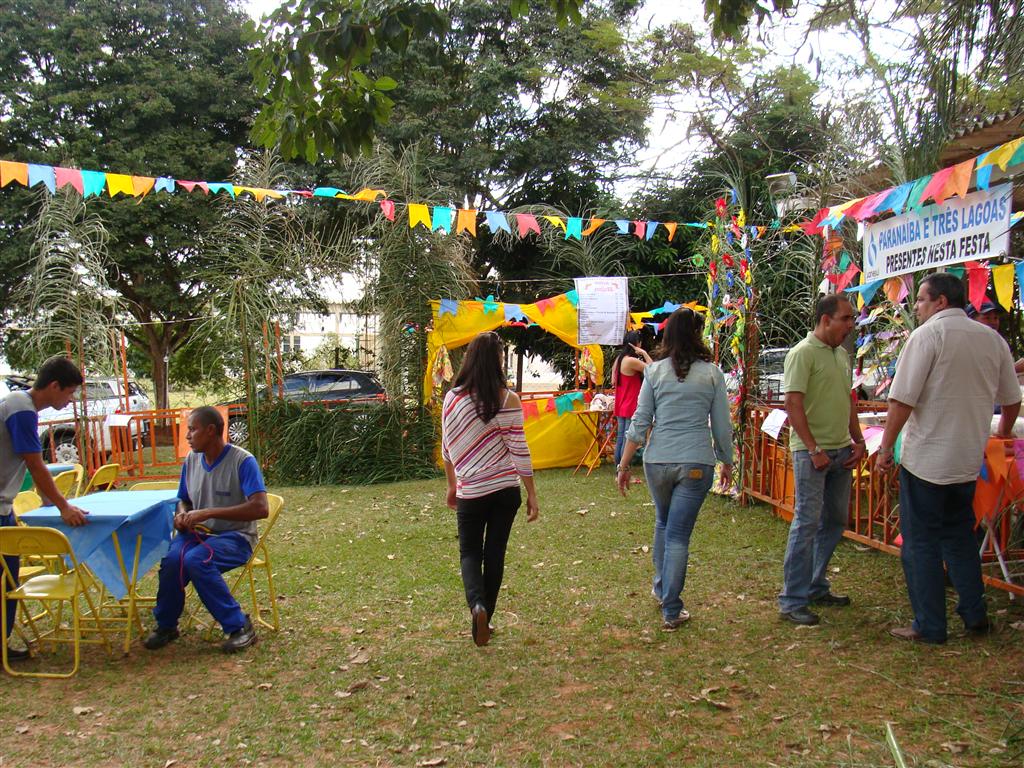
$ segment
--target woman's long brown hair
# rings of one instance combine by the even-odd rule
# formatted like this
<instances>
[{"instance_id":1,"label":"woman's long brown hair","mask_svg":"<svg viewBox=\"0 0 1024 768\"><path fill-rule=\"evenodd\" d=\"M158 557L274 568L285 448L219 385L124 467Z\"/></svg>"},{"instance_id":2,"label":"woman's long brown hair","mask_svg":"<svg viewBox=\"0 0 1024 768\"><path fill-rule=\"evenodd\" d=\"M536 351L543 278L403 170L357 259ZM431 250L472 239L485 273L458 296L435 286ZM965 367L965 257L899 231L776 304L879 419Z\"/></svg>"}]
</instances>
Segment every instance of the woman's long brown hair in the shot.
<instances>
[{"instance_id":1,"label":"woman's long brown hair","mask_svg":"<svg viewBox=\"0 0 1024 768\"><path fill-rule=\"evenodd\" d=\"M469 345L460 370L454 382L454 387L461 387L472 397L477 415L483 422L489 422L497 415L503 404L501 395L506 386L505 376L502 367L502 343L499 336L493 332L480 333Z\"/></svg>"},{"instance_id":2,"label":"woman's long brown hair","mask_svg":"<svg viewBox=\"0 0 1024 768\"><path fill-rule=\"evenodd\" d=\"M670 358L675 374L680 382L685 380L694 361L712 362L712 355L702 337L704 320L702 315L685 307L677 310L672 314L666 324L661 345L659 349L659 359Z\"/></svg>"}]
</instances>

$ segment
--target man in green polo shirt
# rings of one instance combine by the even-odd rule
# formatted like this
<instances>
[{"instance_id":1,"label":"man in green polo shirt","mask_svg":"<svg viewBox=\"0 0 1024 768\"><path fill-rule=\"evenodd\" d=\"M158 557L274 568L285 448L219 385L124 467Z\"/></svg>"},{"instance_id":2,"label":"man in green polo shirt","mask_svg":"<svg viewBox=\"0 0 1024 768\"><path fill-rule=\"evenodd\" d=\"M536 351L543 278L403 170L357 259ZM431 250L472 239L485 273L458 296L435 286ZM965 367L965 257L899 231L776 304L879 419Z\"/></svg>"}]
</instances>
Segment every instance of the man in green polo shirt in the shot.
<instances>
[{"instance_id":1,"label":"man in green polo shirt","mask_svg":"<svg viewBox=\"0 0 1024 768\"><path fill-rule=\"evenodd\" d=\"M858 420L851 402L852 377L849 357L841 344L853 328L856 311L843 294L832 294L819 300L815 313L815 329L787 353L784 365L785 406L790 426L790 447L793 453L795 508L784 561L784 584L779 599L781 617L796 624L815 625L820 617L809 609L809 604L843 606L850 605L850 597L833 595L827 576L828 564L847 524L852 475L851 470L863 457L865 448Z\"/></svg>"}]
</instances>

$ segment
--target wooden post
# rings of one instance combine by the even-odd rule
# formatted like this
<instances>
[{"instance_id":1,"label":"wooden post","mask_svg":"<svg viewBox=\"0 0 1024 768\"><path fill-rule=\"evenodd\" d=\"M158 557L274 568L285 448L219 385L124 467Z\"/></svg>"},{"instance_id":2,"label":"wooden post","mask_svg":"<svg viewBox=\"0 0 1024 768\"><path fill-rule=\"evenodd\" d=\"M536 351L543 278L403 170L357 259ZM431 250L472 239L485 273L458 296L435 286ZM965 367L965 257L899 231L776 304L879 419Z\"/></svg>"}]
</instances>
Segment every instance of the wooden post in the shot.
<instances>
[{"instance_id":1,"label":"wooden post","mask_svg":"<svg viewBox=\"0 0 1024 768\"><path fill-rule=\"evenodd\" d=\"M130 412L131 408L127 362L127 346L125 333L121 330L120 335L120 354L124 388L125 411Z\"/></svg>"},{"instance_id":2,"label":"wooden post","mask_svg":"<svg viewBox=\"0 0 1024 768\"><path fill-rule=\"evenodd\" d=\"M280 398L284 399L283 372L283 368L281 350L281 331L279 321L275 321L276 355L277 364L278 382L279 394Z\"/></svg>"},{"instance_id":3,"label":"wooden post","mask_svg":"<svg viewBox=\"0 0 1024 768\"><path fill-rule=\"evenodd\" d=\"M522 393L523 389L523 378L524 356L521 348L517 348L516 380L516 393Z\"/></svg>"}]
</instances>

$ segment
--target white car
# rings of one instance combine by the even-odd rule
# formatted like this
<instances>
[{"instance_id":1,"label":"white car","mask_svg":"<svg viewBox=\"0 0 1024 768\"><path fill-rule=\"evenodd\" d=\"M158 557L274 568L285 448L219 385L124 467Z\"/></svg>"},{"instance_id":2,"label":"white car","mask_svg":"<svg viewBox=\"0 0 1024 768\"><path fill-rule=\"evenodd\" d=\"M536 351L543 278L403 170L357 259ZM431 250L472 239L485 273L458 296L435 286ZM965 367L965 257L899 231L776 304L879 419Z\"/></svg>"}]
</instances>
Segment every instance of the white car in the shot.
<instances>
[{"instance_id":1,"label":"white car","mask_svg":"<svg viewBox=\"0 0 1024 768\"><path fill-rule=\"evenodd\" d=\"M760 350L758 362L758 383L755 395L761 399L776 400L781 398L783 383L783 367L788 348L768 348ZM734 394L739 390L739 379L733 371L726 375L727 392Z\"/></svg>"},{"instance_id":2,"label":"white car","mask_svg":"<svg viewBox=\"0 0 1024 768\"><path fill-rule=\"evenodd\" d=\"M101 439L101 451L108 452L112 444L107 419L109 415L149 410L151 405L147 395L135 381L129 379L127 408L124 395L124 380L116 377L87 377L85 383L87 415L91 421L103 417L98 433ZM50 462L68 464L81 463L77 435L76 415L80 418L82 414L81 401L77 399L63 409L46 408L39 412L39 434L45 456ZM9 376L0 380L0 395L17 390L28 390L33 380L19 376ZM131 424L132 435L137 439L144 439L149 425L134 420Z\"/></svg>"}]
</instances>

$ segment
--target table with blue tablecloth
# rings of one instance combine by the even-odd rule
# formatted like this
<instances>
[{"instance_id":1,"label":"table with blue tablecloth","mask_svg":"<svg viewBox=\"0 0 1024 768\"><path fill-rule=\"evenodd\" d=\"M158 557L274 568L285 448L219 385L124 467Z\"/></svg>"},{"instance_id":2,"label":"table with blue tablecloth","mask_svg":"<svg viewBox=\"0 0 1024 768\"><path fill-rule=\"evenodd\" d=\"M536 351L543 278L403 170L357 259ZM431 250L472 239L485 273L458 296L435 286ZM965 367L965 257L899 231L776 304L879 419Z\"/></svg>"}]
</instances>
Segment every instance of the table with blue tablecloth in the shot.
<instances>
[{"instance_id":1,"label":"table with blue tablecloth","mask_svg":"<svg viewBox=\"0 0 1024 768\"><path fill-rule=\"evenodd\" d=\"M72 528L65 523L56 507L46 506L27 512L20 517L22 523L31 526L56 528L67 537L78 561L84 563L117 601L128 600L129 624L125 645L127 650L131 632L131 622L135 620L136 584L166 553L173 531L173 517L177 500L175 490L154 490L150 491L104 491L73 499L72 503L88 513L88 524Z\"/></svg>"}]
</instances>

